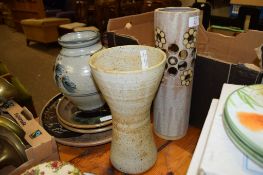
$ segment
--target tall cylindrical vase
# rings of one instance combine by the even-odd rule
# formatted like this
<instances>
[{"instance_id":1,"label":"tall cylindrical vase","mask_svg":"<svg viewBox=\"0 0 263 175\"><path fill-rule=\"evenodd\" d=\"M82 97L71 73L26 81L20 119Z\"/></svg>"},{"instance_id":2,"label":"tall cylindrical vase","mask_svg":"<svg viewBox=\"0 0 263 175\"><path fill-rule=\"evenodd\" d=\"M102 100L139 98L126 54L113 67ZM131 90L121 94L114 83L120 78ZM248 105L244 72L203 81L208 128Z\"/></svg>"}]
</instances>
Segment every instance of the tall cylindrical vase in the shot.
<instances>
[{"instance_id":1,"label":"tall cylindrical vase","mask_svg":"<svg viewBox=\"0 0 263 175\"><path fill-rule=\"evenodd\" d=\"M154 102L154 126L155 132L159 137L170 140L175 140L181 138L187 133L189 118L192 87L194 67L193 67L196 54L196 44L199 19L199 10L194 8L186 7L168 7L164 8L156 9L154 13L155 46L166 52L167 57L164 75Z\"/></svg>"},{"instance_id":2,"label":"tall cylindrical vase","mask_svg":"<svg viewBox=\"0 0 263 175\"><path fill-rule=\"evenodd\" d=\"M112 122L113 126L112 141L110 153L111 162L115 168L125 173L134 174L141 173L152 167L156 160L157 156L157 150L154 141L150 121L150 107L157 90L162 77L165 65L166 55L159 49L147 46L137 46L127 46L115 47L101 51L93 55L89 62L93 76L97 84L110 108L112 115Z\"/></svg>"}]
</instances>

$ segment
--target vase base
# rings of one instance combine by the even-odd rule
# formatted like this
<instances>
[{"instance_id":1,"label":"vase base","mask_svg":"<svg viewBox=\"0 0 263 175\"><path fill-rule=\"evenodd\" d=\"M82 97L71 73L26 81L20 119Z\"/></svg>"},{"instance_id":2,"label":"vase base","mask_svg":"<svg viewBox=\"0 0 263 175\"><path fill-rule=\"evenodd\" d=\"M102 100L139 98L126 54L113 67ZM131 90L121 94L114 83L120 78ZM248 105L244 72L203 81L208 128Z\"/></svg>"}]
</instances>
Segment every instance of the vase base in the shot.
<instances>
[{"instance_id":1,"label":"vase base","mask_svg":"<svg viewBox=\"0 0 263 175\"><path fill-rule=\"evenodd\" d=\"M97 93L97 94L85 96L73 96L69 94L64 94L64 96L65 96L79 109L83 111L89 111L97 109L101 107L105 104L105 102L103 98L100 93Z\"/></svg>"},{"instance_id":2,"label":"vase base","mask_svg":"<svg viewBox=\"0 0 263 175\"><path fill-rule=\"evenodd\" d=\"M115 165L113 161L111 159L111 163L113 166L115 168L119 171L125 174L140 174L146 172L152 168L155 164L157 159L157 156L156 158L152 164L146 168L141 169L136 171L135 169L126 170L119 167L120 166Z\"/></svg>"},{"instance_id":3,"label":"vase base","mask_svg":"<svg viewBox=\"0 0 263 175\"><path fill-rule=\"evenodd\" d=\"M167 136L160 134L156 131L154 129L154 133L159 137L166 140L178 140L182 138L186 135L186 132L181 135L177 136Z\"/></svg>"}]
</instances>

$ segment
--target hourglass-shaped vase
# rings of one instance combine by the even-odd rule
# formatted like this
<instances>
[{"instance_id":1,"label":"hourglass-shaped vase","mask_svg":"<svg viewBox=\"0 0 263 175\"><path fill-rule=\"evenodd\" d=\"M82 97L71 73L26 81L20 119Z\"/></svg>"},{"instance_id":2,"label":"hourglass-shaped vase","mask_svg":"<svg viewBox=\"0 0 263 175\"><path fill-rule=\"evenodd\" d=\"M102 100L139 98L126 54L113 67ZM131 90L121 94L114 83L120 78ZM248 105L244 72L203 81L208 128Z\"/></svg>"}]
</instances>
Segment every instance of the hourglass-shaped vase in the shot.
<instances>
[{"instance_id":1,"label":"hourglass-shaped vase","mask_svg":"<svg viewBox=\"0 0 263 175\"><path fill-rule=\"evenodd\" d=\"M131 174L141 173L152 167L156 160L157 156L157 152L153 137L150 121L150 107L159 85L161 79L163 75L166 57L165 53L159 49L151 47L138 45L136 46L123 46L106 49L95 54L91 57L89 62L93 76L102 94L109 106L112 114L113 132L110 154L111 163L112 163L114 167L123 172Z\"/></svg>"}]
</instances>

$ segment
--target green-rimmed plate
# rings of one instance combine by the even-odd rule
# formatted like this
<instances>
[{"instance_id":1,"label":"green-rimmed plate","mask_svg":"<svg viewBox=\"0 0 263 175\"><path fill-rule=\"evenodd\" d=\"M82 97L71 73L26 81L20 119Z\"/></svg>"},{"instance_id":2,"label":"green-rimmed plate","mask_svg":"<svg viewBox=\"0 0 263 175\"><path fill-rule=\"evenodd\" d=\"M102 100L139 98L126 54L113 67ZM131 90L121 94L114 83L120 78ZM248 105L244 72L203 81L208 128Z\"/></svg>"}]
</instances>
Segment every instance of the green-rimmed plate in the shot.
<instances>
[{"instance_id":1,"label":"green-rimmed plate","mask_svg":"<svg viewBox=\"0 0 263 175\"><path fill-rule=\"evenodd\" d=\"M230 126L226 116L224 114L223 119L223 123L225 130L227 134L230 139L239 150L246 155L253 161L260 166L263 167L263 157L258 154L249 147L248 147L246 143L245 143L240 139L239 138L233 131Z\"/></svg>"},{"instance_id":2,"label":"green-rimmed plate","mask_svg":"<svg viewBox=\"0 0 263 175\"><path fill-rule=\"evenodd\" d=\"M258 85L253 85L244 87L237 90L232 93L228 98L225 104L224 111L224 117L228 122L229 126L235 135L252 150L258 154L263 158L263 83Z\"/></svg>"}]
</instances>

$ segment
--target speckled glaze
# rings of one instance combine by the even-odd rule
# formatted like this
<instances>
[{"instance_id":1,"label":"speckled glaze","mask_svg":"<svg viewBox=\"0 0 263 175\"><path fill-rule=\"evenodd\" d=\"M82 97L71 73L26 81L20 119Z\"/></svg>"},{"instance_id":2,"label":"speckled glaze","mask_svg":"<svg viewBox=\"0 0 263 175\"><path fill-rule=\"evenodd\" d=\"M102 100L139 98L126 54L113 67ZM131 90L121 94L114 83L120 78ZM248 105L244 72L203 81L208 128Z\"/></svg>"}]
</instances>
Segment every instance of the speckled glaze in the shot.
<instances>
[{"instance_id":1,"label":"speckled glaze","mask_svg":"<svg viewBox=\"0 0 263 175\"><path fill-rule=\"evenodd\" d=\"M110 108L112 114L113 132L110 154L110 160L114 167L125 173L134 174L141 173L152 167L156 160L157 156L157 152L152 133L150 122L150 107L159 85L164 69L166 57L165 53L159 49L151 47L138 45L134 46L130 45L110 48L97 53L92 56L89 62L94 78L97 84ZM147 58L149 66L148 68L142 69L140 53L141 50L145 50L147 54Z\"/></svg>"},{"instance_id":2,"label":"speckled glaze","mask_svg":"<svg viewBox=\"0 0 263 175\"><path fill-rule=\"evenodd\" d=\"M90 31L84 31L82 32L77 32L69 33L65 35L58 39L59 43L62 47L62 49L57 57L54 68L54 77L56 84L61 92L81 110L91 110L103 106L104 100L99 92L91 74L90 68L87 63L91 55L104 48L100 42L100 36L98 32Z\"/></svg>"},{"instance_id":3,"label":"speckled glaze","mask_svg":"<svg viewBox=\"0 0 263 175\"><path fill-rule=\"evenodd\" d=\"M154 102L154 132L160 137L169 140L175 140L181 138L186 134L188 127L191 97L193 77L194 67L194 62L196 55L196 47L199 10L194 8L184 7L169 7L165 8L155 9L154 16L155 46L166 52L167 56L166 64L163 79L155 99Z\"/></svg>"}]
</instances>

